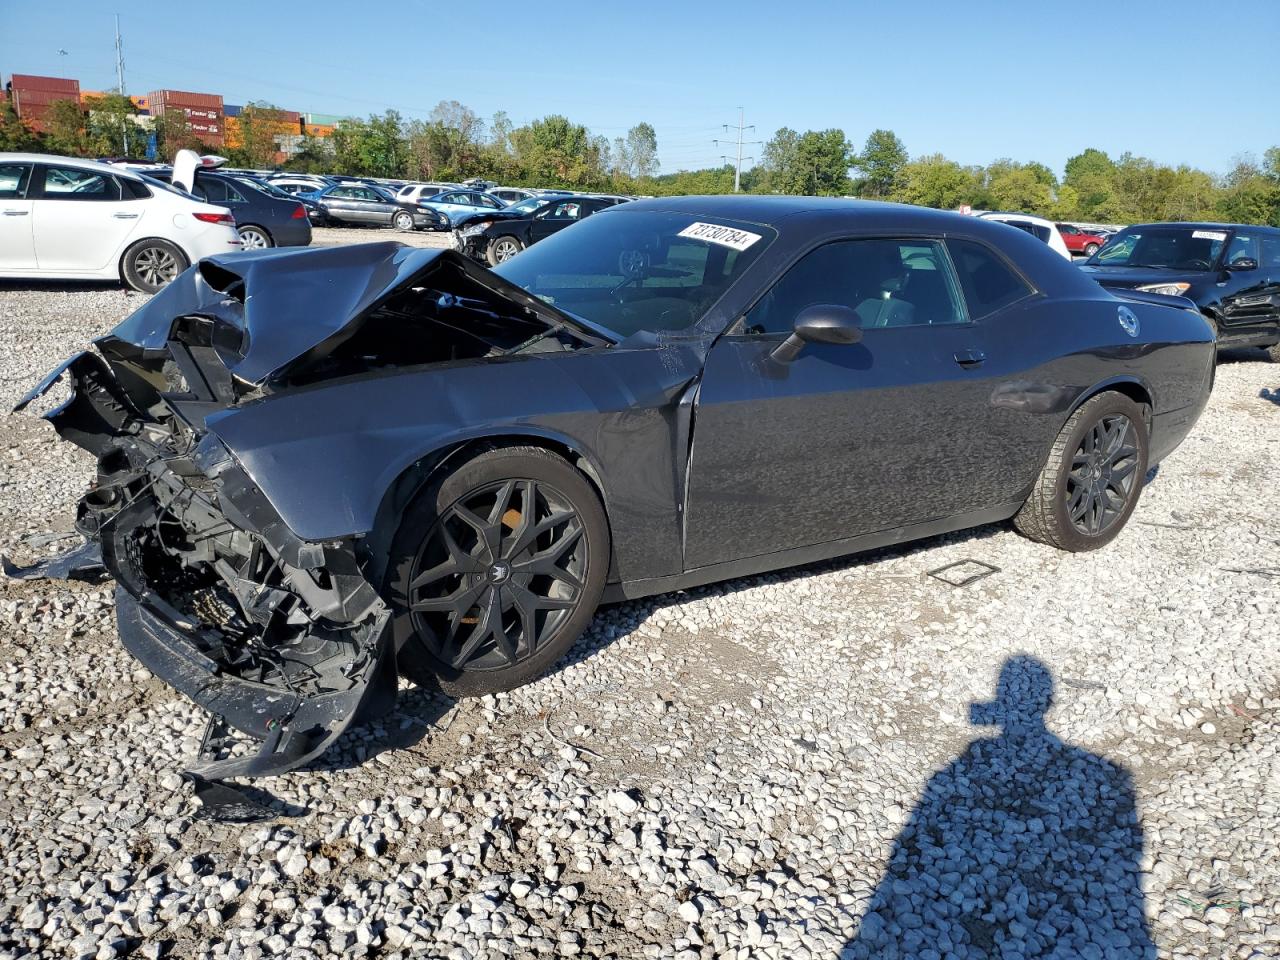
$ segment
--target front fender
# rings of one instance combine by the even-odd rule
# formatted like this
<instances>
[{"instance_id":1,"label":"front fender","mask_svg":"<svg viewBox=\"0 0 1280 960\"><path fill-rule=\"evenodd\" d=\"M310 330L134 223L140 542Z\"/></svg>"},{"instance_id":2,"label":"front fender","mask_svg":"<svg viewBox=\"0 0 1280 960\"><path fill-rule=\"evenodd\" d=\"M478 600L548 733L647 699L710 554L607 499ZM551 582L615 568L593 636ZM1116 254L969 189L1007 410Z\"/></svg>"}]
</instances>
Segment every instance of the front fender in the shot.
<instances>
[{"instance_id":1,"label":"front fender","mask_svg":"<svg viewBox=\"0 0 1280 960\"><path fill-rule=\"evenodd\" d=\"M279 394L208 417L206 425L230 450L292 532L305 541L322 541L365 535L374 530L385 495L405 472L437 452L493 435L542 437L579 452L599 475L616 540L620 574L679 563L679 505L683 479L675 438L676 402L681 390L701 370L698 354L685 346L638 350L602 349L484 361L336 381ZM627 545L647 544L628 553Z\"/></svg>"}]
</instances>

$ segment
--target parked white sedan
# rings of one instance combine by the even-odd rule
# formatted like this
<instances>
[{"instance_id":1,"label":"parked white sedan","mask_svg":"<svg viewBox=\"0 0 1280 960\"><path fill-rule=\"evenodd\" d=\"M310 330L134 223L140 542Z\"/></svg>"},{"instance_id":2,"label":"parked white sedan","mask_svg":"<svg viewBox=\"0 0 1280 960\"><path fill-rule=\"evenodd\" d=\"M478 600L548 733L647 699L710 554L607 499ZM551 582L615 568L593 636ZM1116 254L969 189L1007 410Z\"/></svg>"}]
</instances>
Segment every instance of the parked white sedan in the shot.
<instances>
[{"instance_id":1,"label":"parked white sedan","mask_svg":"<svg viewBox=\"0 0 1280 960\"><path fill-rule=\"evenodd\" d=\"M1029 214L988 211L976 214L981 218L1002 222L1030 234L1043 242L1061 256L1069 261L1073 258L1054 222Z\"/></svg>"},{"instance_id":2,"label":"parked white sedan","mask_svg":"<svg viewBox=\"0 0 1280 960\"><path fill-rule=\"evenodd\" d=\"M141 292L156 292L199 258L241 249L233 215L225 208L200 201L167 185L122 168L82 159L35 154L0 153L0 278L89 279L120 279Z\"/></svg>"}]
</instances>

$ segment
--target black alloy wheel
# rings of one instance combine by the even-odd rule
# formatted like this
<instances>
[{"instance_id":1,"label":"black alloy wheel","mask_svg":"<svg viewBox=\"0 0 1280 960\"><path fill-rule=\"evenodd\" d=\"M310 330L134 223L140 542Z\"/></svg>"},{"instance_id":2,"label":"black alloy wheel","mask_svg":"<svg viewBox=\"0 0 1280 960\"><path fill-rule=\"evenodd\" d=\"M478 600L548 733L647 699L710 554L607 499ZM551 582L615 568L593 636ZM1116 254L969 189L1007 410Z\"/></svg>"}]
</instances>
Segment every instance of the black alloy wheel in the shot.
<instances>
[{"instance_id":1,"label":"black alloy wheel","mask_svg":"<svg viewBox=\"0 0 1280 960\"><path fill-rule=\"evenodd\" d=\"M1088 399L1068 418L1050 450L1046 462L1026 501L1014 518L1014 526L1028 538L1074 553L1097 549L1109 543L1122 530L1138 503L1147 472L1149 443L1146 408L1124 394L1107 390Z\"/></svg>"},{"instance_id":2,"label":"black alloy wheel","mask_svg":"<svg viewBox=\"0 0 1280 960\"><path fill-rule=\"evenodd\" d=\"M433 485L410 506L393 543L389 594L396 609L401 670L417 682L434 682L451 695L476 695L510 689L537 677L557 661L587 626L601 595L609 561L608 526L597 495L580 473L558 456L539 448L513 447L485 451Z\"/></svg>"},{"instance_id":3,"label":"black alloy wheel","mask_svg":"<svg viewBox=\"0 0 1280 960\"><path fill-rule=\"evenodd\" d=\"M1072 524L1082 535L1095 537L1105 532L1123 515L1134 488L1141 478L1137 473L1139 454L1136 438L1137 426L1122 413L1098 419L1086 432L1072 459L1072 465L1067 477L1067 510Z\"/></svg>"}]
</instances>

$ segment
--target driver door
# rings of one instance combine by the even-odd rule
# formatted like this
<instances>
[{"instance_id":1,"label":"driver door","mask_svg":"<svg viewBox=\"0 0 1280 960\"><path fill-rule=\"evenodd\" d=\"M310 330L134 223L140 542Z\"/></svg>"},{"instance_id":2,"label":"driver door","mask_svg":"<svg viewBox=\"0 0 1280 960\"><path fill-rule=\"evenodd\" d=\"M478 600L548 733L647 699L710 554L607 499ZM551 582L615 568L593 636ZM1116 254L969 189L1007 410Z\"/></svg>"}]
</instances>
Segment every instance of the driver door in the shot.
<instances>
[{"instance_id":1,"label":"driver door","mask_svg":"<svg viewBox=\"0 0 1280 960\"><path fill-rule=\"evenodd\" d=\"M969 320L960 286L942 242L933 239L867 240L829 242L806 255L709 351L696 403L686 514L686 569L823 543L954 516L992 505L988 456L997 445L989 429L990 381L982 375L986 347L982 328ZM770 358L806 305L835 302L855 310L863 325L863 342L856 344L807 343L795 359L785 364Z\"/></svg>"},{"instance_id":2,"label":"driver door","mask_svg":"<svg viewBox=\"0 0 1280 960\"><path fill-rule=\"evenodd\" d=\"M535 214L530 226L531 242L536 242L576 222L583 216L583 201L571 198L548 205Z\"/></svg>"}]
</instances>

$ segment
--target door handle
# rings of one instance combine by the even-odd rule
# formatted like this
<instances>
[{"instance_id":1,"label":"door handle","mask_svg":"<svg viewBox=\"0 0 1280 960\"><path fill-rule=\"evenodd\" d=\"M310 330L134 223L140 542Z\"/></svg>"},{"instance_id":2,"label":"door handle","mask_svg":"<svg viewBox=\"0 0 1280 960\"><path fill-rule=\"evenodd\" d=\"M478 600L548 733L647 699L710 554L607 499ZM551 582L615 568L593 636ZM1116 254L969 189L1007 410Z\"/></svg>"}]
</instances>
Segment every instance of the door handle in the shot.
<instances>
[{"instance_id":1,"label":"door handle","mask_svg":"<svg viewBox=\"0 0 1280 960\"><path fill-rule=\"evenodd\" d=\"M135 219L139 217L139 213L116 212L118 213L113 214L114 218L119 219Z\"/></svg>"},{"instance_id":2,"label":"door handle","mask_svg":"<svg viewBox=\"0 0 1280 960\"><path fill-rule=\"evenodd\" d=\"M2 212L6 216L26 216L29 211L17 209L7 209Z\"/></svg>"},{"instance_id":3,"label":"door handle","mask_svg":"<svg viewBox=\"0 0 1280 960\"><path fill-rule=\"evenodd\" d=\"M986 354L980 350L971 349L957 351L954 355L955 362L961 366L966 368L979 366L986 361Z\"/></svg>"}]
</instances>

